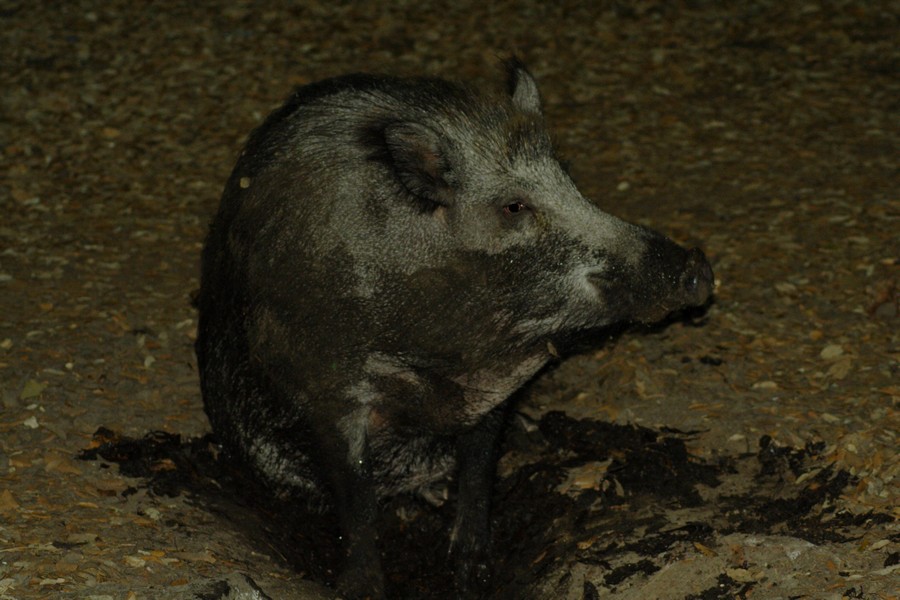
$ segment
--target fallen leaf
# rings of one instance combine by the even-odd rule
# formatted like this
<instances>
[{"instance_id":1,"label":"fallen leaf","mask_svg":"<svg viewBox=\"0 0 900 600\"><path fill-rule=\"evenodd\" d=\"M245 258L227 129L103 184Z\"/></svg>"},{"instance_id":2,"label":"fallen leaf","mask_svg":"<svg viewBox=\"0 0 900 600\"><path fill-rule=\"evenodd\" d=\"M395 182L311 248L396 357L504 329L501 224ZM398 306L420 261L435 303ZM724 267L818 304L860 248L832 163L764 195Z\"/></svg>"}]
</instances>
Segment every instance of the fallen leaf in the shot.
<instances>
[{"instance_id":1,"label":"fallen leaf","mask_svg":"<svg viewBox=\"0 0 900 600\"><path fill-rule=\"evenodd\" d=\"M21 393L20 394L20 399L23 400L34 398L40 395L47 386L47 383L34 380L28 380L25 384Z\"/></svg>"},{"instance_id":2,"label":"fallen leaf","mask_svg":"<svg viewBox=\"0 0 900 600\"><path fill-rule=\"evenodd\" d=\"M0 512L6 512L16 510L20 506L13 496L9 490L5 490L2 492L0 492Z\"/></svg>"},{"instance_id":3,"label":"fallen leaf","mask_svg":"<svg viewBox=\"0 0 900 600\"><path fill-rule=\"evenodd\" d=\"M146 566L146 561L142 558L135 556L126 556L124 560L128 566L138 568Z\"/></svg>"},{"instance_id":4,"label":"fallen leaf","mask_svg":"<svg viewBox=\"0 0 900 600\"><path fill-rule=\"evenodd\" d=\"M840 345L836 344L832 344L826 346L820 353L820 358L827 360L831 360L835 359L839 357L843 354L843 349Z\"/></svg>"},{"instance_id":5,"label":"fallen leaf","mask_svg":"<svg viewBox=\"0 0 900 600\"><path fill-rule=\"evenodd\" d=\"M754 581L755 579L751 573L747 569L741 568L726 568L726 575L735 581L742 583L748 583Z\"/></svg>"},{"instance_id":6,"label":"fallen leaf","mask_svg":"<svg viewBox=\"0 0 900 600\"><path fill-rule=\"evenodd\" d=\"M719 555L715 551L708 547L698 542L694 542L693 544L696 549L704 555L710 557L714 557Z\"/></svg>"},{"instance_id":7,"label":"fallen leaf","mask_svg":"<svg viewBox=\"0 0 900 600\"><path fill-rule=\"evenodd\" d=\"M852 361L851 357L845 357L832 364L828 371L828 376L834 379L839 380L845 379L852 369Z\"/></svg>"},{"instance_id":8,"label":"fallen leaf","mask_svg":"<svg viewBox=\"0 0 900 600\"><path fill-rule=\"evenodd\" d=\"M187 561L198 562L204 562L212 564L217 563L216 559L208 549L202 552L179 552L171 553L171 556L179 558Z\"/></svg>"},{"instance_id":9,"label":"fallen leaf","mask_svg":"<svg viewBox=\"0 0 900 600\"><path fill-rule=\"evenodd\" d=\"M608 467L612 463L612 459L605 461L593 461L568 470L567 479L557 486L556 490L560 493L579 492L583 490L591 489L598 490L606 475Z\"/></svg>"},{"instance_id":10,"label":"fallen leaf","mask_svg":"<svg viewBox=\"0 0 900 600\"><path fill-rule=\"evenodd\" d=\"M44 456L44 467L46 472L56 472L76 475L81 474L81 470L76 465L69 457L53 452L55 453L49 453Z\"/></svg>"}]
</instances>

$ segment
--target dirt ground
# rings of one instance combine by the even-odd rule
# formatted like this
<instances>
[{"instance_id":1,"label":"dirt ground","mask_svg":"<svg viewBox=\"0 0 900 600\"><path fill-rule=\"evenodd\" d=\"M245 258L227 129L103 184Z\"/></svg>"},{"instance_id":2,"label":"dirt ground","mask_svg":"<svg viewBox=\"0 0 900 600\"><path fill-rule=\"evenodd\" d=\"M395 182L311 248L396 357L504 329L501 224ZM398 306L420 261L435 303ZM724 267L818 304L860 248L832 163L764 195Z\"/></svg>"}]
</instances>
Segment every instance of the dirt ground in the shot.
<instances>
[{"instance_id":1,"label":"dirt ground","mask_svg":"<svg viewBox=\"0 0 900 600\"><path fill-rule=\"evenodd\" d=\"M898 419L900 159L900 3L892 1L670 1L393 3L85 2L0 2L0 507L0 598L327 598L334 573L334 532L327 515L317 520L263 502L216 458L202 411L193 349L196 315L190 305L205 229L245 135L298 84L354 70L497 80L497 57L518 53L541 84L547 116L581 190L606 210L705 248L720 284L709 311L607 339L551 368L525 391L506 440L495 495L497 563L491 597L555 599L898 598L900 575ZM385 507L384 546L392 598L447 598L446 539L453 499L440 508L400 497Z\"/></svg>"}]
</instances>

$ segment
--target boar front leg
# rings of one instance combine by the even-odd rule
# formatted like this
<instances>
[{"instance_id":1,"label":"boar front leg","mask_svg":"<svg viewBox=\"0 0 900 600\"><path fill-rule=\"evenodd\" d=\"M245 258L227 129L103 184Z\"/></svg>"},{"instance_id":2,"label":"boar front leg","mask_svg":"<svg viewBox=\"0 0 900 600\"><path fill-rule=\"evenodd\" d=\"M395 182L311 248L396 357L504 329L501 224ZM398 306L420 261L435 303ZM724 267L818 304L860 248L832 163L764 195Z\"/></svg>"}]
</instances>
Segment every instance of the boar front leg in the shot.
<instances>
[{"instance_id":1,"label":"boar front leg","mask_svg":"<svg viewBox=\"0 0 900 600\"><path fill-rule=\"evenodd\" d=\"M473 428L460 436L457 441L457 458L459 469L459 486L457 514L452 534L450 551L454 561L457 592L463 597L469 597L471 592L485 591L490 579L489 553L491 544L490 510L492 489L496 466L500 432L505 419L505 408L501 407L489 413Z\"/></svg>"},{"instance_id":2,"label":"boar front leg","mask_svg":"<svg viewBox=\"0 0 900 600\"><path fill-rule=\"evenodd\" d=\"M339 592L346 598L355 600L360 599L376 600L384 598L384 585L376 525L378 514L378 504L372 472L372 464L368 439L368 425L371 417L369 409L361 409L339 420L338 431L320 432L319 446L332 488L341 530L344 560L337 584Z\"/></svg>"}]
</instances>

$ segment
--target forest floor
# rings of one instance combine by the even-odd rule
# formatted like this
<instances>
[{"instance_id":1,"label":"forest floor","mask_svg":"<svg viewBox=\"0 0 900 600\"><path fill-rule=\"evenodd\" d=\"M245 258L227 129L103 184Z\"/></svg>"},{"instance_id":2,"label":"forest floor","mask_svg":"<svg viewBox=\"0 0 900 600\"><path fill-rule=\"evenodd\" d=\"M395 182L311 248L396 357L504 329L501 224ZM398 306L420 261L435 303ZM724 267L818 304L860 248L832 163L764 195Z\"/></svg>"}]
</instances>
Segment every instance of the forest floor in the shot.
<instances>
[{"instance_id":1,"label":"forest floor","mask_svg":"<svg viewBox=\"0 0 900 600\"><path fill-rule=\"evenodd\" d=\"M158 3L85 0L61 3L0 2L0 516L0 598L226 598L325 598L334 576L336 534L328 515L297 527L290 507L269 505L218 461L202 409L193 348L197 316L190 303L207 224L246 134L298 84L357 70L499 82L498 58L515 52L529 65L541 86L547 117L580 190L605 210L706 250L717 276L716 300L706 312L648 330L630 330L552 367L524 391L504 446L494 500L497 561L491 597L548 599L897 598L900 587L900 461L898 457L900 325L900 149L900 3L886 0L565 2L343 3L212 2ZM446 537L454 502L438 507L399 497L386 506L382 533L391 598L447 598Z\"/></svg>"}]
</instances>

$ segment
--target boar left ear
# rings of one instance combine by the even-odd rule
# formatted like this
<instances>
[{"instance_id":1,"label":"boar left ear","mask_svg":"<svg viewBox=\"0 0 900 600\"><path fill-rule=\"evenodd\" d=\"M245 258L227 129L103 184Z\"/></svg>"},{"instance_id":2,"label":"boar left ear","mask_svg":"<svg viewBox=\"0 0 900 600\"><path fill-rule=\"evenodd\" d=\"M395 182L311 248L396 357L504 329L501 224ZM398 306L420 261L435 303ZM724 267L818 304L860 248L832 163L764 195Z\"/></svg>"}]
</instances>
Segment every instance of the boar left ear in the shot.
<instances>
[{"instance_id":1,"label":"boar left ear","mask_svg":"<svg viewBox=\"0 0 900 600\"><path fill-rule=\"evenodd\" d=\"M507 75L507 87L513 103L516 107L524 112L538 115L542 112L540 95L535 80L522 62L515 56L506 61Z\"/></svg>"},{"instance_id":2,"label":"boar left ear","mask_svg":"<svg viewBox=\"0 0 900 600\"><path fill-rule=\"evenodd\" d=\"M447 205L453 178L452 166L448 157L447 143L439 133L424 124L413 122L398 122L387 125L384 131L384 140L395 172L404 186L413 196L438 205Z\"/></svg>"}]
</instances>

